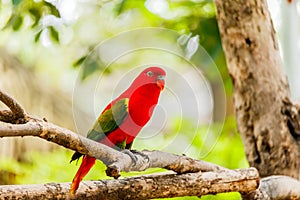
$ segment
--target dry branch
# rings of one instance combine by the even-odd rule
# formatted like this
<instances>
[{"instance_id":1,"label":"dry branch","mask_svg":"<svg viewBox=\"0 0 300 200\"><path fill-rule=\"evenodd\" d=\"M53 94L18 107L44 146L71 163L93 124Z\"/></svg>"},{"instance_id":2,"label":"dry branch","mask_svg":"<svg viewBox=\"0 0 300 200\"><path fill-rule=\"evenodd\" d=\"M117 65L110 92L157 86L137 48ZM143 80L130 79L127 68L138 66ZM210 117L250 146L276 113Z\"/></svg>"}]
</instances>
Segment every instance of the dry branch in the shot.
<instances>
[{"instance_id":1,"label":"dry branch","mask_svg":"<svg viewBox=\"0 0 300 200\"><path fill-rule=\"evenodd\" d=\"M208 194L213 194L227 192L233 192L238 191L242 193L247 193L254 190L258 187L259 177L257 170L255 168L245 169L225 171L220 172L190 173L180 175L172 174L160 174L126 178L118 180L84 181L76 195L72 198L81 199L108 199L112 200L125 199L146 199L170 197L191 196L200 196ZM6 197L6 199L73 199L69 196L69 192L70 183L47 183L49 184L33 185L24 185L20 186L16 185L4 186L0 186L0 199Z\"/></svg>"},{"instance_id":2,"label":"dry branch","mask_svg":"<svg viewBox=\"0 0 300 200\"><path fill-rule=\"evenodd\" d=\"M296 199L300 199L300 181L290 177L286 176L268 176L270 177L263 178L261 179L259 188L256 190L247 194L244 198L246 199L259 200L266 200L271 199L269 200L278 199L285 200Z\"/></svg>"},{"instance_id":3,"label":"dry branch","mask_svg":"<svg viewBox=\"0 0 300 200\"><path fill-rule=\"evenodd\" d=\"M22 121L26 120L26 115L25 111L22 107L15 99L11 97L0 89L0 101L4 103L10 110L9 112L8 110L2 111L0 113L0 117L1 121L5 121L8 122L9 120L14 121L18 119L22 119Z\"/></svg>"},{"instance_id":4,"label":"dry branch","mask_svg":"<svg viewBox=\"0 0 300 200\"><path fill-rule=\"evenodd\" d=\"M141 152L133 152L137 159L136 163L133 163L132 158L128 155L111 148L105 145L96 142L75 133L67 129L62 128L46 121L36 119L32 119L25 124L2 124L0 127L0 136L3 137L28 136L35 136L79 152L83 154L98 158L108 166L108 170L107 171L109 176L118 177L121 171L142 171L148 168L152 168L156 167L168 169L180 173L206 171L224 170L225 168L203 161L193 159L185 156L181 156L159 151L149 151L145 150Z\"/></svg>"},{"instance_id":5,"label":"dry branch","mask_svg":"<svg viewBox=\"0 0 300 200\"><path fill-rule=\"evenodd\" d=\"M14 119L15 118L13 113L9 110L0 110L0 121L5 122L12 122Z\"/></svg>"}]
</instances>

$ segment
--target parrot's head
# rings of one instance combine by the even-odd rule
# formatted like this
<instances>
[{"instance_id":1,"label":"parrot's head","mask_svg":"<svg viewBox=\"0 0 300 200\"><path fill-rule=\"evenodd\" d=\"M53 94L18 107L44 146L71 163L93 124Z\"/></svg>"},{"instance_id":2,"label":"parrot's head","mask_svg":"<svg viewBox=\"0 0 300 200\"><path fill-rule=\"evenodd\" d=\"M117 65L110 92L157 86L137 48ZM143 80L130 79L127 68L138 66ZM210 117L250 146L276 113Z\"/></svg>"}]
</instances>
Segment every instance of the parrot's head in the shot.
<instances>
[{"instance_id":1,"label":"parrot's head","mask_svg":"<svg viewBox=\"0 0 300 200\"><path fill-rule=\"evenodd\" d=\"M158 93L164 89L165 83L166 72L161 68L159 67L151 67L144 69L136 78L128 89L128 92L131 93L137 91L138 88L139 90L140 91L149 91L158 92Z\"/></svg>"},{"instance_id":2,"label":"parrot's head","mask_svg":"<svg viewBox=\"0 0 300 200\"><path fill-rule=\"evenodd\" d=\"M141 72L140 76L143 80L144 84L153 84L153 83L157 85L160 89L161 90L163 90L165 85L165 79L166 73L162 68L158 67L150 67L148 68L147 68Z\"/></svg>"}]
</instances>

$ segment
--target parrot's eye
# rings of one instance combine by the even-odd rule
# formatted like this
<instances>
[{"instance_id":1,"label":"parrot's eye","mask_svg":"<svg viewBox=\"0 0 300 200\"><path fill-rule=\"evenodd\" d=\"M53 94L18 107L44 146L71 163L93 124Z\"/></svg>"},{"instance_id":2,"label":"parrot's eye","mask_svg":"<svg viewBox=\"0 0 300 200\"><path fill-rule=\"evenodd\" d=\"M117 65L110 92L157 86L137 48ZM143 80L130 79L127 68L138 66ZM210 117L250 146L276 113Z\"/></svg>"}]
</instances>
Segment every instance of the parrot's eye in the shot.
<instances>
[{"instance_id":1,"label":"parrot's eye","mask_svg":"<svg viewBox=\"0 0 300 200\"><path fill-rule=\"evenodd\" d=\"M147 76L152 77L153 76L153 72L151 71L149 71L145 74L147 74Z\"/></svg>"}]
</instances>

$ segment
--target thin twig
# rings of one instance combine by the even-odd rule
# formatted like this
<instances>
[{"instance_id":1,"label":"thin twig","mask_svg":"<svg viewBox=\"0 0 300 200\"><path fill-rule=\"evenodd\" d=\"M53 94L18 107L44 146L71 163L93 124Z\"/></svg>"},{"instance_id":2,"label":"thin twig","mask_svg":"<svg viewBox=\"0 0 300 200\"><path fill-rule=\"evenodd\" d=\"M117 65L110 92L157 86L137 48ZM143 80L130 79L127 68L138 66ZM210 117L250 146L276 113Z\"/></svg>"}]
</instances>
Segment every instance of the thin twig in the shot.
<instances>
[{"instance_id":1,"label":"thin twig","mask_svg":"<svg viewBox=\"0 0 300 200\"><path fill-rule=\"evenodd\" d=\"M14 121L14 114L9 110L0 110L0 121L5 122L9 122L7 123Z\"/></svg>"},{"instance_id":2,"label":"thin twig","mask_svg":"<svg viewBox=\"0 0 300 200\"><path fill-rule=\"evenodd\" d=\"M0 101L4 103L11 111L13 115L13 118L10 120L14 120L21 119L22 123L24 123L27 121L26 117L26 113L24 109L22 107L15 99L11 97L3 91L0 88ZM10 115L6 115L9 113L1 111L0 115L2 115L2 118L6 119L7 122L9 116L12 116L9 114ZM21 123L20 121L19 123Z\"/></svg>"}]
</instances>

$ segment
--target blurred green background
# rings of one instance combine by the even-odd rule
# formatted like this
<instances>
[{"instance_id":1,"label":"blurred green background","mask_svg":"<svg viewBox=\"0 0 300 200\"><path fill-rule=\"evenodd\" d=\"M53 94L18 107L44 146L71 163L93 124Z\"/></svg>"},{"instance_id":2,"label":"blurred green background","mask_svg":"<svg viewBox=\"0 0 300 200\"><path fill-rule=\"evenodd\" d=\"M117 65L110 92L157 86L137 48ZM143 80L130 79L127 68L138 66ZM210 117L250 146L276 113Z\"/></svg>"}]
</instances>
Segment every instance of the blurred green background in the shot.
<instances>
[{"instance_id":1,"label":"blurred green background","mask_svg":"<svg viewBox=\"0 0 300 200\"><path fill-rule=\"evenodd\" d=\"M227 70L216 20L216 10L212 0L103 0L93 1L53 0L43 1L27 0L0 0L0 87L18 100L30 114L46 118L52 122L80 133L84 135L97 115L109 100L113 87L111 83L121 79L123 73L131 70L131 66L141 66L146 59L148 63L157 57L182 72L188 74L190 63L194 63L204 77L202 80L208 84L206 97L211 104L203 105L209 108L206 115L201 117L201 122L194 123L195 119L173 114L168 116L166 123L154 141L138 138L133 147L135 149L160 149L172 152L172 148L168 148L164 146L176 137L190 146L183 152L189 156L205 160L232 169L248 167L241 139L237 129L232 103L232 86ZM35 138L0 138L0 184L28 184L52 182L70 182L78 169L78 165L68 163L73 152L56 145L50 145L46 142ZM105 49L105 53L98 55L103 43L118 34L133 30L150 27L163 28L174 31L177 46L182 53L182 57L174 58L167 53L157 54L146 51L119 58L111 64L103 56L109 49L113 53L125 47L117 43ZM109 179L105 175L105 167L100 161L84 179L88 180ZM92 97L98 100L92 104L84 98L94 90L100 75L104 77L100 90ZM209 195L200 199L240 199L240 195L236 193L229 194ZM145 172L133 173L124 173L123 177L161 171L160 169L152 169ZM161 35L160 44L174 39L167 35ZM162 105L168 105L168 94L173 95L170 89L162 100ZM133 35L128 41L129 45L135 43L141 45ZM175 84L177 80L169 79L168 85ZM141 39L151 41L151 36L145 36ZM277 0L271 6L272 10L276 9ZM203 49L196 57L195 49ZM198 199L198 197L177 198L180 199ZM193 87L200 83L196 81ZM155 124L157 120L150 123Z\"/></svg>"}]
</instances>

